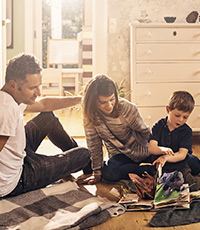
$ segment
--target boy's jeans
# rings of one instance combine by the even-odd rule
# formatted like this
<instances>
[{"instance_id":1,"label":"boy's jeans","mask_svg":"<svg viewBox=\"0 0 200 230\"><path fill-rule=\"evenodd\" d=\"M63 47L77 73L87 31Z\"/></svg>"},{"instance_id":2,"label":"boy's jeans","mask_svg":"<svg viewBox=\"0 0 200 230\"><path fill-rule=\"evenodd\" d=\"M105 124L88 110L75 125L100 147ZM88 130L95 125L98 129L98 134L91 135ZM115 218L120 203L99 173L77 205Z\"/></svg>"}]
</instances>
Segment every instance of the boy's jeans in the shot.
<instances>
[{"instance_id":1,"label":"boy's jeans","mask_svg":"<svg viewBox=\"0 0 200 230\"><path fill-rule=\"evenodd\" d=\"M26 146L25 150L27 155L24 160L23 171L21 177L17 186L8 196L14 196L26 192L44 187L56 181L69 175L69 174L80 170L87 166L90 160L90 155L89 150L83 147L78 147L76 142L66 132L63 128L57 117L51 112L43 112L38 115L28 122L25 127L26 137ZM37 155L36 151L42 141L48 135L49 140L64 152L54 156L49 156L38 154ZM44 153L48 155L48 152Z\"/></svg>"}]
</instances>

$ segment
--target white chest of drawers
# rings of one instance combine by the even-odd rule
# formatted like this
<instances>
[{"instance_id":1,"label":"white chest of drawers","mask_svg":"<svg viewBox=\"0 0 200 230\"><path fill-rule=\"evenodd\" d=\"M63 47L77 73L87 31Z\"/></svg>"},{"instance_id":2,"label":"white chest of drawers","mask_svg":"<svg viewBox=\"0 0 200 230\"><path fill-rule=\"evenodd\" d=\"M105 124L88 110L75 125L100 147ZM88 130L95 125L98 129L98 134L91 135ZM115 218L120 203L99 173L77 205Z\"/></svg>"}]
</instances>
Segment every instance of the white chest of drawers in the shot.
<instances>
[{"instance_id":1,"label":"white chest of drawers","mask_svg":"<svg viewBox=\"0 0 200 230\"><path fill-rule=\"evenodd\" d=\"M159 119L166 116L166 110L165 108L172 93L177 90L185 90L191 93L195 100L195 108L190 117L187 123L195 130L200 130L200 24L141 24L137 23L130 25L130 36L131 74L131 91L132 89L131 99L137 106L144 120L144 122L150 126Z\"/></svg>"}]
</instances>

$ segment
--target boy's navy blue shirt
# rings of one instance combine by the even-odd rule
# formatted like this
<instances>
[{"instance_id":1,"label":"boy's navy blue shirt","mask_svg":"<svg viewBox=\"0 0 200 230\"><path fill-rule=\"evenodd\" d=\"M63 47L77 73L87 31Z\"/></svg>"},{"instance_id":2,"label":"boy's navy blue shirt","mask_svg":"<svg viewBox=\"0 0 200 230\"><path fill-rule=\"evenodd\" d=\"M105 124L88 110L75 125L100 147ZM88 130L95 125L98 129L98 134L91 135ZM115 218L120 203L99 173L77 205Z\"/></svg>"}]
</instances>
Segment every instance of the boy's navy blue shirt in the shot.
<instances>
[{"instance_id":1,"label":"boy's navy blue shirt","mask_svg":"<svg viewBox=\"0 0 200 230\"><path fill-rule=\"evenodd\" d=\"M184 148L188 149L188 153L191 154L192 154L192 130L186 123L183 125L177 128L172 131L169 131L167 124L167 121L168 117L164 118L163 118L156 122L152 127L152 128L149 140L154 140L158 142L158 146L168 147L170 148L175 152L179 151L179 148Z\"/></svg>"}]
</instances>

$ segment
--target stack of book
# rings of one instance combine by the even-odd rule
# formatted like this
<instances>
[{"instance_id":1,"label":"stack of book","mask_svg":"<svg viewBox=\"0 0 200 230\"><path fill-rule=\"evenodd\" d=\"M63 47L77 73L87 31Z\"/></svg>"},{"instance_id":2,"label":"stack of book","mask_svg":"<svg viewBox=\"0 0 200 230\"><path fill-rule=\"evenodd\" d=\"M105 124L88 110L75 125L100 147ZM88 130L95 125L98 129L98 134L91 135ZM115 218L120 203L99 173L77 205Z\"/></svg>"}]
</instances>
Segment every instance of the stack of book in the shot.
<instances>
[{"instance_id":1,"label":"stack of book","mask_svg":"<svg viewBox=\"0 0 200 230\"><path fill-rule=\"evenodd\" d=\"M126 211L130 211L149 210L153 208L153 200L148 200L140 199L136 193L127 193L127 194L122 196L122 198L118 202L124 206Z\"/></svg>"}]
</instances>

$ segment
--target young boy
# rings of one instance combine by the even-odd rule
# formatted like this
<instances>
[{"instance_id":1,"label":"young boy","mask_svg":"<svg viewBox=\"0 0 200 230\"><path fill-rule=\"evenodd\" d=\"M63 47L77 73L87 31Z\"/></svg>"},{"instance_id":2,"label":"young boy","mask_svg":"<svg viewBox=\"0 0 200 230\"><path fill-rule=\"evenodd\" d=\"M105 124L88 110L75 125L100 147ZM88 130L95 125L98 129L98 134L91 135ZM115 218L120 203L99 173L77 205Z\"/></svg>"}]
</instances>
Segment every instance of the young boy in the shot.
<instances>
[{"instance_id":1,"label":"young boy","mask_svg":"<svg viewBox=\"0 0 200 230\"><path fill-rule=\"evenodd\" d=\"M199 173L200 169L200 163L198 158L192 155L192 130L186 123L190 115L193 110L195 102L191 94L185 91L176 91L172 95L166 108L168 115L166 118L161 119L154 124L151 131L149 145L149 151L152 155L153 165L157 165L161 164L164 172L171 172L177 170L183 173L185 183L191 184L196 183L191 187L191 191L200 189L200 176L193 176L191 173L191 168L193 172Z\"/></svg>"}]
</instances>

